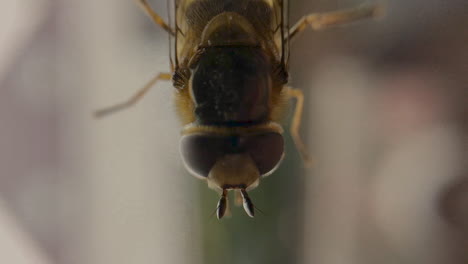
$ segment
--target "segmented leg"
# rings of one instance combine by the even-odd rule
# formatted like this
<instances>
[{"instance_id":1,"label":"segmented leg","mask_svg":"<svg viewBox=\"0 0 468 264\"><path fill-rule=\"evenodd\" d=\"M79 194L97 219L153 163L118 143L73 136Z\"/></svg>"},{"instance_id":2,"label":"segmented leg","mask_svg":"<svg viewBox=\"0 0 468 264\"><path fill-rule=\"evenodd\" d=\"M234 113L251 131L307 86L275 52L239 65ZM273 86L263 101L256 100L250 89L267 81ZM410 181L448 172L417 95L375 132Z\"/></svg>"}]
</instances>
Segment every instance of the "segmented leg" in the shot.
<instances>
[{"instance_id":1,"label":"segmented leg","mask_svg":"<svg viewBox=\"0 0 468 264\"><path fill-rule=\"evenodd\" d=\"M130 98L127 101L120 103L114 105L97 111L94 113L95 117L99 118L125 109L137 103L158 81L169 81L173 78L171 73L159 73L142 88L138 91Z\"/></svg>"},{"instance_id":2,"label":"segmented leg","mask_svg":"<svg viewBox=\"0 0 468 264\"><path fill-rule=\"evenodd\" d=\"M350 9L331 12L325 13L315 13L305 16L298 21L291 29L289 33L289 39L292 40L309 25L314 30L319 30L330 27L335 26L343 25L358 21L363 19L370 18L380 17L383 13L383 9L382 5L365 5Z\"/></svg>"},{"instance_id":3,"label":"segmented leg","mask_svg":"<svg viewBox=\"0 0 468 264\"><path fill-rule=\"evenodd\" d=\"M304 102L304 97L302 91L297 89L290 88L288 87L286 91L288 95L292 100L292 98L296 99L296 103L294 111L293 117L290 128L290 132L296 147L301 156L306 167L309 167L313 164L309 156L307 149L300 136L299 133L302 117Z\"/></svg>"},{"instance_id":4,"label":"segmented leg","mask_svg":"<svg viewBox=\"0 0 468 264\"><path fill-rule=\"evenodd\" d=\"M153 21L155 23L161 27L167 32L173 36L175 35L175 30L170 27L152 8L147 1L148 0L135 0L141 7L145 12Z\"/></svg>"}]
</instances>

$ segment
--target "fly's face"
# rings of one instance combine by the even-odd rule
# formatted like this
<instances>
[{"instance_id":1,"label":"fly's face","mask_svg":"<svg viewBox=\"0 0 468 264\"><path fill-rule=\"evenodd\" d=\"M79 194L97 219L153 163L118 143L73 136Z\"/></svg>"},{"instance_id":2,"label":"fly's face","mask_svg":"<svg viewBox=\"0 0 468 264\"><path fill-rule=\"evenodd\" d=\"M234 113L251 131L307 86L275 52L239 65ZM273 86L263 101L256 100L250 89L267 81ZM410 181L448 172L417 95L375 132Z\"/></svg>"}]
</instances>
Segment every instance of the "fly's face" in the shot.
<instances>
[{"instance_id":1,"label":"fly's face","mask_svg":"<svg viewBox=\"0 0 468 264\"><path fill-rule=\"evenodd\" d=\"M288 20L288 0L173 0L175 16L171 24L167 24L150 6L146 0L136 0L155 23L162 27L170 35L171 45L171 73L159 73L145 86L127 101L95 112L98 117L124 109L136 103L157 81L172 80L175 88L175 102L181 120L184 126L180 143L181 156L189 172L198 177L207 180L209 186L221 193L217 211L218 218L223 217L228 209L227 190L235 190L242 198L245 210L249 216L254 217L254 205L246 192L257 186L261 178L272 173L278 166L284 155L283 130L279 124L286 100L296 99L296 105L290 128L292 138L307 166L309 161L305 147L298 134L304 102L301 90L286 87L290 42L308 27L317 30L379 15L382 8L378 5L369 5L347 10L320 14L310 14L305 16L290 28Z\"/></svg>"}]
</instances>

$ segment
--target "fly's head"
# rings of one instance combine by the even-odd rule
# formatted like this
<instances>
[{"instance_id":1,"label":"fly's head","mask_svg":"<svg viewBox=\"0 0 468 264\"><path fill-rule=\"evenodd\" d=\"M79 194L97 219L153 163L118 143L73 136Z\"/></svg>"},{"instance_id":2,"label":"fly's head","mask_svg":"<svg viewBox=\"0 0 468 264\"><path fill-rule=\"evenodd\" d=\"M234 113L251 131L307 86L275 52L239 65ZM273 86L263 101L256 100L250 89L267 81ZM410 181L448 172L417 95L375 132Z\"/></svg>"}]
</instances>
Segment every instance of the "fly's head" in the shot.
<instances>
[{"instance_id":1,"label":"fly's head","mask_svg":"<svg viewBox=\"0 0 468 264\"><path fill-rule=\"evenodd\" d=\"M181 154L185 165L189 172L196 176L207 180L209 187L221 193L221 197L218 203L217 214L218 218L222 218L228 209L228 203L227 194L229 190L239 190L242 196L244 208L247 214L252 217L255 215L254 206L247 192L258 186L261 178L270 174L278 167L284 155L284 142L279 125L274 124L270 124L268 129L259 129L256 133L254 128L249 133L227 134L206 130L203 133L204 128L190 129L186 129L187 133L181 138L180 147Z\"/></svg>"}]
</instances>

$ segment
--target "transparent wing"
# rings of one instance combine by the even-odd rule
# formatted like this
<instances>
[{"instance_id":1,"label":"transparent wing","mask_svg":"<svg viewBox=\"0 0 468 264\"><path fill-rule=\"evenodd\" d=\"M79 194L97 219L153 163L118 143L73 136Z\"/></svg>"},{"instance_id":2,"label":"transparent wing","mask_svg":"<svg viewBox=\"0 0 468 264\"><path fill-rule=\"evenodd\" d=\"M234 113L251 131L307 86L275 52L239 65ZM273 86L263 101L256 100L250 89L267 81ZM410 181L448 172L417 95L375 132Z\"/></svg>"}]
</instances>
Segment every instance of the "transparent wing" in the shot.
<instances>
[{"instance_id":1,"label":"transparent wing","mask_svg":"<svg viewBox=\"0 0 468 264\"><path fill-rule=\"evenodd\" d=\"M174 16L175 12L175 5L174 0L166 0L167 5L168 21L170 28L173 29L175 28L175 20L173 16ZM174 42L175 38L176 37L171 34L169 34L169 53L171 65L171 70L173 73L175 66L174 61L176 56L174 48Z\"/></svg>"},{"instance_id":2,"label":"transparent wing","mask_svg":"<svg viewBox=\"0 0 468 264\"><path fill-rule=\"evenodd\" d=\"M271 2L273 13L274 11L274 18L272 23L272 27L273 37L276 47L280 54L281 63L282 61L286 65L288 61L289 57L289 47L288 43L289 29L289 4L288 0L266 0Z\"/></svg>"},{"instance_id":3,"label":"transparent wing","mask_svg":"<svg viewBox=\"0 0 468 264\"><path fill-rule=\"evenodd\" d=\"M277 1L281 1L281 7L282 19L281 23L283 28L283 31L280 37L281 39L281 46L283 49L282 59L286 66L287 64L288 66L290 53L290 49L289 42L290 44L289 37L290 26L289 17L289 0L279 0Z\"/></svg>"},{"instance_id":4,"label":"transparent wing","mask_svg":"<svg viewBox=\"0 0 468 264\"><path fill-rule=\"evenodd\" d=\"M201 35L204 26L208 21L202 18L208 17L208 13L218 1L208 0L175 0L175 25L176 31L175 42L176 64L186 65L195 52L197 47L200 43Z\"/></svg>"}]
</instances>

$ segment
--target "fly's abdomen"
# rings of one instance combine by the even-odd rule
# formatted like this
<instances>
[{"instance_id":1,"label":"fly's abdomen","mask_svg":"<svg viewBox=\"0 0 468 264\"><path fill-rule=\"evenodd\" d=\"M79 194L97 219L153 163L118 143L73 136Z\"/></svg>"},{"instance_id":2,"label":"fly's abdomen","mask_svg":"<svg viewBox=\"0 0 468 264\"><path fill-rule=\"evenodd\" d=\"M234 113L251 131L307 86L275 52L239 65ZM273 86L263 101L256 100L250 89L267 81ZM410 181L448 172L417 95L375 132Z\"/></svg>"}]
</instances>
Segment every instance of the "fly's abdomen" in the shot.
<instances>
[{"instance_id":1,"label":"fly's abdomen","mask_svg":"<svg viewBox=\"0 0 468 264\"><path fill-rule=\"evenodd\" d=\"M200 58L192 73L191 86L192 95L195 102L195 115L198 123L205 125L236 126L243 126L266 122L269 115L270 109L269 102L272 84L271 77L271 64L268 58L260 48L252 46L220 46L206 48Z\"/></svg>"},{"instance_id":2,"label":"fly's abdomen","mask_svg":"<svg viewBox=\"0 0 468 264\"><path fill-rule=\"evenodd\" d=\"M271 6L263 0L194 0L186 9L185 18L190 28L191 28L199 34L204 30L207 24L215 17L223 13L237 13L247 20L257 29L264 30L270 26L273 14L271 10Z\"/></svg>"}]
</instances>

